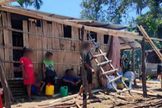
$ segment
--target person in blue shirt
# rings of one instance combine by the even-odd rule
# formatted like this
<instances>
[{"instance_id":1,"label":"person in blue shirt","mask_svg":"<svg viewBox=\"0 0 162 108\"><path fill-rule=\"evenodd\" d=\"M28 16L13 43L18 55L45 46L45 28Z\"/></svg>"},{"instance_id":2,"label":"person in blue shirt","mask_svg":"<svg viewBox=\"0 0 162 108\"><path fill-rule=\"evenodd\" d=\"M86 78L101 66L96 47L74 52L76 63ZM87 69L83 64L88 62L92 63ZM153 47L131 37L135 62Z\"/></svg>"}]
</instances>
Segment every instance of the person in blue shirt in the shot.
<instances>
[{"instance_id":1,"label":"person in blue shirt","mask_svg":"<svg viewBox=\"0 0 162 108\"><path fill-rule=\"evenodd\" d=\"M81 84L81 80L74 75L74 69L73 68L71 69L67 69L65 72L65 74L62 79L65 86L68 86L68 90L72 93L73 93L73 94L78 92L80 88Z\"/></svg>"}]
</instances>

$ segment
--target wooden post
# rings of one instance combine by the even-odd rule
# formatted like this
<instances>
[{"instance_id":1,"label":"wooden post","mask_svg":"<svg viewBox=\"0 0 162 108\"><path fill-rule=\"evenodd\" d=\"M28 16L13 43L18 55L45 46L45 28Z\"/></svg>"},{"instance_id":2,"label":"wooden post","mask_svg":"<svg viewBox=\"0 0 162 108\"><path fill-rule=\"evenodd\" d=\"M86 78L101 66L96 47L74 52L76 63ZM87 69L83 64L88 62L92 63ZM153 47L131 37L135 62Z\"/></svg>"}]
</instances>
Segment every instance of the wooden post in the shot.
<instances>
[{"instance_id":1,"label":"wooden post","mask_svg":"<svg viewBox=\"0 0 162 108\"><path fill-rule=\"evenodd\" d=\"M4 67L3 68L1 57L0 60L0 77L2 86L4 90L2 91L4 91L5 103L6 108L11 108L11 103L10 90L5 76Z\"/></svg>"},{"instance_id":2,"label":"wooden post","mask_svg":"<svg viewBox=\"0 0 162 108\"><path fill-rule=\"evenodd\" d=\"M132 69L135 74L135 49L133 47L132 52ZM134 85L136 86L137 85L136 82L136 77L134 80Z\"/></svg>"},{"instance_id":3,"label":"wooden post","mask_svg":"<svg viewBox=\"0 0 162 108\"><path fill-rule=\"evenodd\" d=\"M161 90L162 88L162 73L161 75Z\"/></svg>"},{"instance_id":4,"label":"wooden post","mask_svg":"<svg viewBox=\"0 0 162 108\"><path fill-rule=\"evenodd\" d=\"M87 108L87 91L88 87L87 78L87 74L84 67L84 62L82 61L82 67L81 71L82 75L83 87L84 87L83 96L83 108ZM81 46L84 41L84 30L85 32L84 26L82 26L81 31L81 35L80 40L81 38ZM84 54L82 53L83 51L82 52L82 47L80 47L80 54L82 59L84 58Z\"/></svg>"},{"instance_id":5,"label":"wooden post","mask_svg":"<svg viewBox=\"0 0 162 108\"><path fill-rule=\"evenodd\" d=\"M147 93L146 82L146 69L145 60L146 62L145 55L145 39L144 37L141 43L142 51L142 82L143 92L143 96L146 97L147 97Z\"/></svg>"}]
</instances>

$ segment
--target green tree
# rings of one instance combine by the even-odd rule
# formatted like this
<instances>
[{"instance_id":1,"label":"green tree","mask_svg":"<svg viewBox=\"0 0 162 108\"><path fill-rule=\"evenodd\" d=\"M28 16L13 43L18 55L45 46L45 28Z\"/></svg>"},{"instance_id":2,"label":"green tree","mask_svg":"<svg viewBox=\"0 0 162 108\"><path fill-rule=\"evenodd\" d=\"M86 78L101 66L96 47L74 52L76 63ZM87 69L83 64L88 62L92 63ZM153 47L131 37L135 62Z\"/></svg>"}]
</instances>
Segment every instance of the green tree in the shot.
<instances>
[{"instance_id":1,"label":"green tree","mask_svg":"<svg viewBox=\"0 0 162 108\"><path fill-rule=\"evenodd\" d=\"M103 8L105 3L104 2L106 1L102 0L83 0L81 4L81 6L83 10L81 12L81 18L85 19L94 20L100 21L104 22L105 20L105 13Z\"/></svg>"},{"instance_id":2,"label":"green tree","mask_svg":"<svg viewBox=\"0 0 162 108\"><path fill-rule=\"evenodd\" d=\"M162 0L83 0L81 4L82 9L83 9L81 13L81 17L85 19L89 19L101 21L105 20L111 22L119 23L121 22L121 18L129 18L129 14L132 10L136 9L136 13L139 15L142 15L143 10L147 7L153 16L153 18L157 18L161 17L162 9Z\"/></svg>"},{"instance_id":3,"label":"green tree","mask_svg":"<svg viewBox=\"0 0 162 108\"><path fill-rule=\"evenodd\" d=\"M41 0L17 0L17 1L21 7L23 7L34 6L36 10L37 9L41 9L40 8L43 3L43 1Z\"/></svg>"}]
</instances>

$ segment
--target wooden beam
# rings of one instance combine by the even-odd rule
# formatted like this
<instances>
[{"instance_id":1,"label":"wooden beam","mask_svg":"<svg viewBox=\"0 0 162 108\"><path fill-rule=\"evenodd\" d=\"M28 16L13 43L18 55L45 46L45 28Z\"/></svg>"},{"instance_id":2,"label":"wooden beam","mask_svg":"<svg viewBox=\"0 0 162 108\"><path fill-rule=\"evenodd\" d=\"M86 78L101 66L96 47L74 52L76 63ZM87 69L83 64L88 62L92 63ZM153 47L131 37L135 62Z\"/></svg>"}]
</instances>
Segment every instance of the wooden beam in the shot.
<instances>
[{"instance_id":1,"label":"wooden beam","mask_svg":"<svg viewBox=\"0 0 162 108\"><path fill-rule=\"evenodd\" d=\"M71 20L68 19L64 21L68 21L78 23L83 23L81 22L86 23L93 23L95 21L91 20L85 20L77 19L79 20L74 19L76 20Z\"/></svg>"},{"instance_id":2,"label":"wooden beam","mask_svg":"<svg viewBox=\"0 0 162 108\"><path fill-rule=\"evenodd\" d=\"M152 93L148 92L147 94L148 96L157 97L162 97L160 94ZM142 96L143 92L141 91L136 90L132 90L130 91L134 93L141 94Z\"/></svg>"},{"instance_id":3,"label":"wooden beam","mask_svg":"<svg viewBox=\"0 0 162 108\"><path fill-rule=\"evenodd\" d=\"M11 94L8 83L7 84L7 80L5 74L4 68L2 63L2 59L0 57L0 78L2 86L4 90L5 104L6 108L11 108L11 96L10 98Z\"/></svg>"},{"instance_id":4,"label":"wooden beam","mask_svg":"<svg viewBox=\"0 0 162 108\"><path fill-rule=\"evenodd\" d=\"M147 93L146 80L146 66L145 62L146 64L145 53L145 39L144 37L141 43L142 51L142 81L143 95L145 97L147 97Z\"/></svg>"},{"instance_id":5,"label":"wooden beam","mask_svg":"<svg viewBox=\"0 0 162 108\"><path fill-rule=\"evenodd\" d=\"M79 94L75 94L73 95L69 95L71 96L64 97L57 99L55 99L49 102L49 104L55 103L58 102L68 101L69 100L77 97L78 95ZM96 90L92 90L92 93L96 93L102 91L102 89L98 89ZM41 106L43 105L38 105Z\"/></svg>"},{"instance_id":6,"label":"wooden beam","mask_svg":"<svg viewBox=\"0 0 162 108\"><path fill-rule=\"evenodd\" d=\"M135 70L136 72L135 67L135 62L136 64L135 59L135 49L133 47L132 52L132 69L135 75L136 76ZM137 85L136 82L136 77L134 80L134 85L136 86Z\"/></svg>"},{"instance_id":7,"label":"wooden beam","mask_svg":"<svg viewBox=\"0 0 162 108\"><path fill-rule=\"evenodd\" d=\"M162 55L159 50L155 45L146 32L142 26L138 26L139 29L146 38L156 53L161 61L162 61Z\"/></svg>"},{"instance_id":8,"label":"wooden beam","mask_svg":"<svg viewBox=\"0 0 162 108\"><path fill-rule=\"evenodd\" d=\"M150 37L151 40L160 41L162 41L162 39L154 38L152 38Z\"/></svg>"},{"instance_id":9,"label":"wooden beam","mask_svg":"<svg viewBox=\"0 0 162 108\"><path fill-rule=\"evenodd\" d=\"M123 38L119 38L124 41L127 45L129 45L131 48L134 48L134 46L131 45L132 42L129 42ZM134 42L134 41L133 41Z\"/></svg>"},{"instance_id":10,"label":"wooden beam","mask_svg":"<svg viewBox=\"0 0 162 108\"><path fill-rule=\"evenodd\" d=\"M0 5L4 5L10 3L11 2L18 1L16 0L0 0Z\"/></svg>"},{"instance_id":11,"label":"wooden beam","mask_svg":"<svg viewBox=\"0 0 162 108\"><path fill-rule=\"evenodd\" d=\"M72 22L67 21L55 18L50 17L45 15L35 13L31 11L27 10L23 10L22 8L22 11L20 7L20 9L9 6L2 6L1 5L0 10L9 12L22 15L35 18L44 20L49 21L50 21L63 24L66 25L72 26L78 28L82 28L83 25L74 23ZM142 36L141 38L138 33L134 33L125 31L114 30L102 28L95 27L85 26L84 25L85 29L85 30L90 31L91 31L101 34L114 36L121 37L125 37L135 39L142 40Z\"/></svg>"},{"instance_id":12,"label":"wooden beam","mask_svg":"<svg viewBox=\"0 0 162 108\"><path fill-rule=\"evenodd\" d=\"M82 65L81 69L82 67L81 71L83 84L84 89L83 94L83 108L87 108L87 98L88 84L87 77L87 73L84 67L86 67L84 65L84 61L83 61L82 61ZM81 42L80 51L80 56L82 59L83 60L84 57L83 51L82 47L81 47L84 41L84 37L85 39L84 34L84 30L85 32L84 25L81 30L81 40L80 38Z\"/></svg>"},{"instance_id":13,"label":"wooden beam","mask_svg":"<svg viewBox=\"0 0 162 108\"><path fill-rule=\"evenodd\" d=\"M66 21L73 22L79 24L91 24L95 22L92 20L64 20Z\"/></svg>"}]
</instances>

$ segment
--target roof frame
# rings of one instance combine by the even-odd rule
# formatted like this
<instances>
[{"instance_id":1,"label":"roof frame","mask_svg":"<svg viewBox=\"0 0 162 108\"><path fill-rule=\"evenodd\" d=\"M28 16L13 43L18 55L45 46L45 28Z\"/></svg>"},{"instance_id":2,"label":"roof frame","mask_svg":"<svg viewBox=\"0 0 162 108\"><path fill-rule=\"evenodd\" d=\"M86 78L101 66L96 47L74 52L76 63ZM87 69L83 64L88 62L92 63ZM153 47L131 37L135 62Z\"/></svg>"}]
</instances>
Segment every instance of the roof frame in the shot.
<instances>
[{"instance_id":1,"label":"roof frame","mask_svg":"<svg viewBox=\"0 0 162 108\"><path fill-rule=\"evenodd\" d=\"M44 20L49 21L50 21L66 25L72 26L78 28L82 28L83 25L85 28L85 30L95 32L100 34L113 36L122 37L130 38L135 39L142 40L142 39L141 35L140 37L138 33L129 32L125 31L114 30L102 28L96 27L86 26L81 24L77 24L69 21L62 20L55 18L44 15L38 13L38 14L31 11L25 10L17 9L11 6L2 6L1 5L0 10L4 11L8 11L8 12L17 14L24 15L26 16L35 18Z\"/></svg>"}]
</instances>

